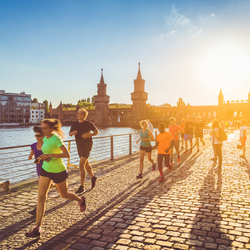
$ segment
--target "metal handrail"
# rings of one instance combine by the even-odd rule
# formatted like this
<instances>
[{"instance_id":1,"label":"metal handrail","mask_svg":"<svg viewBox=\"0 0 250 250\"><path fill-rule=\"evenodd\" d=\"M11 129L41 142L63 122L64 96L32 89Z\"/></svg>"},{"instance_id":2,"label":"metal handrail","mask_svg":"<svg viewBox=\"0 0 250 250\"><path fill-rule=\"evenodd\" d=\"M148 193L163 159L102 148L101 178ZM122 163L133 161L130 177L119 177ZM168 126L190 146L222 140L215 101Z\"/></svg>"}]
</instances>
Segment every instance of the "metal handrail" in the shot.
<instances>
[{"instance_id":1,"label":"metal handrail","mask_svg":"<svg viewBox=\"0 0 250 250\"><path fill-rule=\"evenodd\" d=\"M0 158L0 166L3 168L0 168L0 180L4 180L9 179L13 183L15 183L32 178L36 175L36 168L32 160L28 160L28 155L20 154L20 152L26 152L30 149L30 145L20 145L22 146L0 148L0 154L8 155L12 153L14 157L8 157ZM135 143L139 137L138 133L133 133L129 134L109 135L108 136L94 137L93 138L96 142L93 146L89 161L92 162L100 160L109 159L113 160L115 157L127 154L128 155L132 155L132 153L139 150L139 146ZM76 143L74 139L70 140L64 140L65 145L70 153L70 158L65 158L64 162L68 170L78 167L79 159ZM210 129L204 129L204 134L209 133ZM157 136L157 131L154 131L155 141ZM26 148L26 150L17 150L20 148Z\"/></svg>"}]
</instances>

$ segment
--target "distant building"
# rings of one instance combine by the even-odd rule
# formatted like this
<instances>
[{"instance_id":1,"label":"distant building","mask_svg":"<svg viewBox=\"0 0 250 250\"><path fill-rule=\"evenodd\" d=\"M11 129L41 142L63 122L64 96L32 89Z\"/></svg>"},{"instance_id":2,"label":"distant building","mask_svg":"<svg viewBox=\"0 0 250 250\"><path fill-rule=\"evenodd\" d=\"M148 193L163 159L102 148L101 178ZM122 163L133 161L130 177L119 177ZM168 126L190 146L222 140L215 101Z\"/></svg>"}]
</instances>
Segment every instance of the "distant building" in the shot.
<instances>
[{"instance_id":1,"label":"distant building","mask_svg":"<svg viewBox=\"0 0 250 250\"><path fill-rule=\"evenodd\" d=\"M24 93L26 92L16 93L6 93L5 90L0 90L0 124L3 123L29 123L30 116L31 100L31 95L27 94Z\"/></svg>"},{"instance_id":2,"label":"distant building","mask_svg":"<svg viewBox=\"0 0 250 250\"><path fill-rule=\"evenodd\" d=\"M30 123L40 123L45 117L45 103L31 103L30 116Z\"/></svg>"}]
</instances>

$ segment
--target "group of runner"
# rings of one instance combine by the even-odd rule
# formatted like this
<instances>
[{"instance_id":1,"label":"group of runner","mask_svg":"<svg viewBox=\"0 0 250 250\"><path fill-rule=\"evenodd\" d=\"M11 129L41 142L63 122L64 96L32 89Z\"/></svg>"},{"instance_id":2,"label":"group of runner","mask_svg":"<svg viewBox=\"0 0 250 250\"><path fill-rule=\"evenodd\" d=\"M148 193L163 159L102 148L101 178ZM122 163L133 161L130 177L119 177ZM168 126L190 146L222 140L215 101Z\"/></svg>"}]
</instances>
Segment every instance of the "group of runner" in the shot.
<instances>
[{"instance_id":1,"label":"group of runner","mask_svg":"<svg viewBox=\"0 0 250 250\"><path fill-rule=\"evenodd\" d=\"M145 152L147 155L149 160L152 164L152 171L155 171L155 164L151 156L152 150L158 147L157 163L158 161L158 168L160 175L159 182L163 181L164 177L162 169L162 162L164 161L167 168L171 171L173 163L174 149L176 150L178 164L181 161L179 147L180 149L180 140L182 145L181 148L185 150L184 153L190 152L190 155L194 146L196 145L198 153L200 149L200 141L205 147L205 143L203 139L203 129L207 127L202 121L200 116L196 117L195 122L191 121L191 115L187 115L186 120L182 117L181 124L177 126L175 117L170 118L170 124L166 132L166 124L162 122L158 124L158 129L159 133L156 139L156 143L153 148L150 141L155 141L153 130L148 129L149 120L144 120L140 121L141 128L140 133L140 137L137 142L137 144L140 140L140 165L138 178L143 178L143 165ZM210 135L214 153L214 157L211 159L215 162L219 159L218 169L221 170L222 162L222 149L223 141L227 140L226 132L217 119L214 119L212 123ZM246 144L246 128L247 122L242 119L240 130L240 140L243 153L241 157L245 158ZM195 137L195 144L193 147L193 138ZM190 144L190 151L188 149L188 141ZM184 147L184 141L185 143L185 149Z\"/></svg>"},{"instance_id":2,"label":"group of runner","mask_svg":"<svg viewBox=\"0 0 250 250\"><path fill-rule=\"evenodd\" d=\"M80 159L79 163L81 182L75 193L68 192L68 173L62 159L71 157L61 138L65 135L62 130L60 121L56 119L44 119L39 126L33 128L37 142L31 145L31 151L28 160L35 159L37 170L37 174L39 178L38 187L38 199L37 206L30 213L36 216L36 227L26 234L27 237L40 238L42 222L45 211L45 204L49 188L53 185L56 187L62 198L78 201L81 213L86 210L86 202L85 197L81 195L85 190L84 185L87 171L91 178L92 190L95 186L97 178L93 173L92 168L88 160L93 144L92 137L100 133L93 123L86 120L88 113L85 109L78 109L78 121L73 123L69 132L69 136L75 136L78 152ZM200 142L205 145L203 138L203 130L206 126L202 121L201 117L197 116L194 123L191 119L189 115L185 119L181 119L181 124L177 126L175 117L170 118L170 124L166 132L166 124L162 122L158 124L158 132L155 146L152 147L151 142L155 140L153 133L153 127L149 120L144 120L140 121L141 131L137 144L140 140L140 150L139 155L140 159L138 179L143 178L143 166L145 153L152 165L152 171L156 170L156 163L152 158L152 150L158 148L158 153L157 158L158 168L160 175L159 182L164 181L163 166L163 160L167 169L172 170L174 155L174 148L177 156L177 163L181 162L179 147L181 142L181 148L186 151L183 152L191 154L194 147L193 142L194 135L196 140L197 152L199 152ZM218 120L215 119L212 123L211 136L211 140L214 151L214 157L211 159L216 162L219 158L219 168L221 168L222 162L222 147L223 141L227 139L225 132ZM243 152L242 157L245 157L246 131L247 121L241 120L240 139ZM0 184L8 192L10 183L11 182L7 181ZM190 145L190 149L188 149L188 141Z\"/></svg>"}]
</instances>

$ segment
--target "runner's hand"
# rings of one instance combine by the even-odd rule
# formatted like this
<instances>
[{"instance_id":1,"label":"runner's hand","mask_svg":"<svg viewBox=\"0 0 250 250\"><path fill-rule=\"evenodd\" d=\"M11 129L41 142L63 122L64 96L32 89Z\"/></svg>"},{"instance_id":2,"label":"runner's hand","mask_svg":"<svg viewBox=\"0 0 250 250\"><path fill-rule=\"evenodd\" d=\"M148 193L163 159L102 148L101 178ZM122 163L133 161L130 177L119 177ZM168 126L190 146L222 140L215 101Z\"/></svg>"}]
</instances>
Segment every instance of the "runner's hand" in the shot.
<instances>
[{"instance_id":1,"label":"runner's hand","mask_svg":"<svg viewBox=\"0 0 250 250\"><path fill-rule=\"evenodd\" d=\"M44 161L47 161L45 160L51 157L51 155L49 154L44 154L42 155L38 158Z\"/></svg>"},{"instance_id":2,"label":"runner's hand","mask_svg":"<svg viewBox=\"0 0 250 250\"><path fill-rule=\"evenodd\" d=\"M85 139L90 138L91 137L89 133L85 132L86 133L82 134L82 138Z\"/></svg>"},{"instance_id":3,"label":"runner's hand","mask_svg":"<svg viewBox=\"0 0 250 250\"><path fill-rule=\"evenodd\" d=\"M168 148L164 151L167 153L168 153L170 148Z\"/></svg>"},{"instance_id":4,"label":"runner's hand","mask_svg":"<svg viewBox=\"0 0 250 250\"><path fill-rule=\"evenodd\" d=\"M32 160L34 155L30 154L28 158L30 160Z\"/></svg>"},{"instance_id":5,"label":"runner's hand","mask_svg":"<svg viewBox=\"0 0 250 250\"><path fill-rule=\"evenodd\" d=\"M78 131L77 133L77 130L73 131L70 133L74 136L77 135Z\"/></svg>"}]
</instances>

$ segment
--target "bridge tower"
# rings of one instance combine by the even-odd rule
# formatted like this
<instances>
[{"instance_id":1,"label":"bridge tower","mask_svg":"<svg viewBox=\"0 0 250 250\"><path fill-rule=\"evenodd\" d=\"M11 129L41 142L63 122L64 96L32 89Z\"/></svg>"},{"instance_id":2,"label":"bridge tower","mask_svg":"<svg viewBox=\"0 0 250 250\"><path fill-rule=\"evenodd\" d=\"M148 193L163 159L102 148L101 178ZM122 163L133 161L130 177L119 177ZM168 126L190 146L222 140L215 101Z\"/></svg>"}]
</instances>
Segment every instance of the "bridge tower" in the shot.
<instances>
[{"instance_id":1,"label":"bridge tower","mask_svg":"<svg viewBox=\"0 0 250 250\"><path fill-rule=\"evenodd\" d=\"M133 122L138 122L138 120L145 119L147 114L147 109L146 102L148 99L148 93L145 92L145 81L146 80L142 79L140 68L140 63L137 65L139 66L138 71L137 77L134 81L134 91L135 92L131 93L131 99L133 103L132 106L132 116Z\"/></svg>"},{"instance_id":2,"label":"bridge tower","mask_svg":"<svg viewBox=\"0 0 250 250\"><path fill-rule=\"evenodd\" d=\"M107 89L107 84L105 84L103 74L103 69L101 69L101 77L100 82L101 83L97 84L98 91L97 89L97 95L94 96L95 100L95 109L94 120L96 125L99 126L108 126L109 124L109 106L108 108L109 101L109 97L106 93Z\"/></svg>"},{"instance_id":3,"label":"bridge tower","mask_svg":"<svg viewBox=\"0 0 250 250\"><path fill-rule=\"evenodd\" d=\"M224 97L222 93L222 92L221 88L218 96L218 104L219 106L223 105L224 101Z\"/></svg>"}]
</instances>

